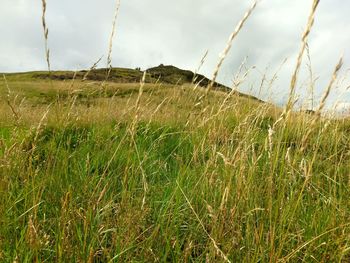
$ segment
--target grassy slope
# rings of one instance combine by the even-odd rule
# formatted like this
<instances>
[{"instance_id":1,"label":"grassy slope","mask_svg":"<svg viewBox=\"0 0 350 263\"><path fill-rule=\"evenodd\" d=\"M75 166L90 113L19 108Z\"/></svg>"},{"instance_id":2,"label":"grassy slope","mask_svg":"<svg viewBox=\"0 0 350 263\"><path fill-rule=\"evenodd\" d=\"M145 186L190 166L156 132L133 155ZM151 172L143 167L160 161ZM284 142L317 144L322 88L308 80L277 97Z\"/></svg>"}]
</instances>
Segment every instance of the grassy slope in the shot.
<instances>
[{"instance_id":1,"label":"grassy slope","mask_svg":"<svg viewBox=\"0 0 350 263\"><path fill-rule=\"evenodd\" d=\"M101 69L83 70L74 72L72 71L54 71L50 73L41 71L24 73L16 73L7 75L9 78L19 80L29 79L30 80L37 79L68 80L76 79L79 80L84 79L94 81L104 81L107 74L109 81L117 83L138 83L141 81L144 72L138 69L122 68L114 68L110 69L100 68ZM160 83L172 85L181 85L191 83L195 84L200 87L207 87L211 80L200 74L196 74L191 71L180 69L174 66L160 64L162 65L145 70L146 74L145 82L152 84ZM213 86L214 89L226 92L231 92L230 88L221 84L216 82ZM236 91L235 94L241 96L260 101L258 98L245 94Z\"/></svg>"},{"instance_id":2,"label":"grassy slope","mask_svg":"<svg viewBox=\"0 0 350 263\"><path fill-rule=\"evenodd\" d=\"M330 262L350 260L349 251L350 232L349 220L350 122L346 120L319 120L312 126L313 115L294 115L287 123L280 123L274 132L269 129L281 113L277 109L249 98L233 95L228 98L227 93L216 91L203 98L204 92L189 85L177 86L169 84L146 84L140 97L138 84L107 82L103 88L100 81L62 81L33 78L33 73L7 76L11 92L9 100L19 119L14 116L6 102L7 92L3 85L0 89L0 145L0 260L7 262L44 261L119 262L186 261L210 262L223 261L224 256L233 262L312 261Z\"/></svg>"}]
</instances>

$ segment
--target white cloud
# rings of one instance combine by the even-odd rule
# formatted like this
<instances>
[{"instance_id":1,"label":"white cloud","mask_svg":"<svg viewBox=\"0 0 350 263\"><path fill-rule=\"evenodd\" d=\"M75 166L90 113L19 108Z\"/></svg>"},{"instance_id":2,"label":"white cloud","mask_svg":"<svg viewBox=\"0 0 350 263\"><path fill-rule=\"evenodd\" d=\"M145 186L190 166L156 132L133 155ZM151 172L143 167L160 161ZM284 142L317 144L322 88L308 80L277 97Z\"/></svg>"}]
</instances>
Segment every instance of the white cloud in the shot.
<instances>
[{"instance_id":1,"label":"white cloud","mask_svg":"<svg viewBox=\"0 0 350 263\"><path fill-rule=\"evenodd\" d=\"M190 69L195 69L205 51L210 51L201 73L211 76L217 62L219 53L223 50L229 35L252 1L228 0L215 1L203 0L179 0L175 1L153 0L146 1L136 0L122 0L117 26L117 32L113 52L113 65L118 66L147 68L161 63L171 64ZM290 76L293 69L300 44L300 40L311 5L311 1L299 0L288 1L270 0L261 2L233 44L232 49L223 66L219 79L230 86L233 74L245 56L249 56L248 65L254 65L261 71L270 66L267 75L271 77L285 58L290 58L280 72L273 90L268 90L267 85L259 94L266 98L275 93L273 100L278 103L284 100L288 91ZM49 29L49 45L51 52L51 64L54 69L72 69L88 67L102 55L106 54L115 4L114 0L97 1L93 0L64 0L56 1L52 0L47 3L47 22ZM0 71L17 71L45 69L44 44L41 23L41 1L15 0L2 0L0 12L0 30L2 37L0 44ZM346 67L350 58L348 47L350 40L349 24L350 18L347 13L350 8L350 2L341 0L321 1L316 16L315 26L310 36L311 57L315 75L319 77L315 93L320 96L328 81L340 54L344 52ZM261 74L254 70L242 90L258 95L259 89L251 86L260 83ZM299 84L308 83L306 67L304 65ZM306 85L299 90L305 95Z\"/></svg>"},{"instance_id":2,"label":"white cloud","mask_svg":"<svg viewBox=\"0 0 350 263\"><path fill-rule=\"evenodd\" d=\"M346 113L350 113L350 102L339 102L338 104L337 102L336 109L337 111L345 113L346 111Z\"/></svg>"}]
</instances>

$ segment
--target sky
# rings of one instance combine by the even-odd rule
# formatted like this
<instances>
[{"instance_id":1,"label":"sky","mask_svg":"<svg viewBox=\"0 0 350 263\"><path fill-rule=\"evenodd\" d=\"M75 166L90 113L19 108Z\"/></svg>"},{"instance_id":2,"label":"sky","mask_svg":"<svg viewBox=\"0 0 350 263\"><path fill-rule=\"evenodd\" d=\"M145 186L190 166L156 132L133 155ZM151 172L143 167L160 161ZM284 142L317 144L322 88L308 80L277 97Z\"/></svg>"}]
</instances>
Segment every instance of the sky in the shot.
<instances>
[{"instance_id":1,"label":"sky","mask_svg":"<svg viewBox=\"0 0 350 263\"><path fill-rule=\"evenodd\" d=\"M122 0L116 26L116 34L113 42L112 65L116 67L125 67L146 69L161 64L172 65L193 71L197 69L204 54L209 51L205 61L199 72L207 76L211 77L230 35L245 12L252 3L252 0L190 0ZM313 0L260 0L256 9L234 41L230 52L221 68L218 80L231 87L241 64L245 61L240 77L247 71L250 72L238 90L281 105L287 100L290 80L301 44L301 39ZM46 17L49 34L48 42L52 69L68 69L73 70L89 68L103 55L99 67L106 67L109 41L116 4L116 0L47 0L47 12ZM340 57L344 57L344 64L339 79L330 95L328 107L337 103L339 110L350 108L350 90L346 88L350 82L347 78L350 61L350 15L350 1L338 0L321 0L309 41L311 64L315 83L314 100L316 105L328 85L333 71ZM1 0L0 17L0 72L11 72L41 70L47 70L43 32L41 21L42 10L40 0ZM305 55L298 83L299 104L310 108L310 77L307 57ZM276 72L277 78L270 84Z\"/></svg>"}]
</instances>

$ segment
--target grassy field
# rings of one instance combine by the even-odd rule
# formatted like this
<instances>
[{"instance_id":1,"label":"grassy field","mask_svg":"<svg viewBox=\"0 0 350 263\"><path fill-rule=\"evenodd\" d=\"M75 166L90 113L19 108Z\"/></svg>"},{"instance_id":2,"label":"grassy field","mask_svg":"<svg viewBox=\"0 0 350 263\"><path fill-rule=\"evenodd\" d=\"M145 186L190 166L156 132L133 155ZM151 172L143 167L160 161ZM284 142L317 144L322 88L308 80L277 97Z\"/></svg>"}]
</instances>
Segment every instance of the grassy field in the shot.
<instances>
[{"instance_id":1,"label":"grassy field","mask_svg":"<svg viewBox=\"0 0 350 263\"><path fill-rule=\"evenodd\" d=\"M345 118L336 120L321 118L316 114L294 113L278 122L282 111L274 106L246 97L219 91L206 92L190 83L181 85L153 83L120 83L75 79L59 80L33 77L33 73L7 75L0 88L0 237L0 261L5 262L225 262L350 262L350 120Z\"/></svg>"},{"instance_id":2,"label":"grassy field","mask_svg":"<svg viewBox=\"0 0 350 263\"><path fill-rule=\"evenodd\" d=\"M350 117L330 119L320 115L342 65L341 59L336 67L329 85L316 111L294 112L293 107L303 57L308 50L307 42L319 0L314 0L304 33L295 68L291 78L289 99L284 109L229 89L215 82L221 66L230 50L233 41L256 6L255 1L232 33L220 57L212 79L173 67L162 65L149 69L146 75L139 69L112 68L112 49L119 4L117 4L109 45L106 69L97 69L75 72L59 71L4 74L0 87L0 262L283 262L350 262ZM42 0L42 21L47 65L50 70L50 57L46 19L46 1ZM234 80L236 89L244 82L246 73Z\"/></svg>"}]
</instances>

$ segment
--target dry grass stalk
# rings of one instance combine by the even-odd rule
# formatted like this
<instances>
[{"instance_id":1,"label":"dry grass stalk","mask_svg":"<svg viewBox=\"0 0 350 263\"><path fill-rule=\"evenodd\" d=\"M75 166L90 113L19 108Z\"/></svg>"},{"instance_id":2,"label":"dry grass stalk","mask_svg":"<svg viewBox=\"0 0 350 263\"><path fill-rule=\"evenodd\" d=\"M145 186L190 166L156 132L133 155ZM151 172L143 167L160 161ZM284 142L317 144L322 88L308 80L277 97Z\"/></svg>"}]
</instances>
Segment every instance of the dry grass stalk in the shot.
<instances>
[{"instance_id":1,"label":"dry grass stalk","mask_svg":"<svg viewBox=\"0 0 350 263\"><path fill-rule=\"evenodd\" d=\"M280 116L275 122L272 127L272 130L275 130L276 126L282 121L286 119L293 107L295 103L294 99L295 95L295 91L296 87L298 74L300 70L303 55L307 46L307 40L313 26L315 17L316 10L320 1L321 0L314 0L308 20L306 28L302 36L302 43L298 56L296 66L293 73L291 80L290 87L290 91L288 99L288 101L285 108Z\"/></svg>"},{"instance_id":2,"label":"dry grass stalk","mask_svg":"<svg viewBox=\"0 0 350 263\"><path fill-rule=\"evenodd\" d=\"M146 79L147 72L145 71L144 70L143 76L141 80L140 85L138 96L136 100L135 107L135 115L133 121L131 125L131 139L135 149L139 163L139 167L142 174L142 180L144 193L142 201L141 209L143 210L146 202L146 197L148 190L148 185L145 172L142 166L142 163L137 145L134 138L138 121L139 117L140 105L140 103L144 88Z\"/></svg>"},{"instance_id":3,"label":"dry grass stalk","mask_svg":"<svg viewBox=\"0 0 350 263\"><path fill-rule=\"evenodd\" d=\"M317 122L320 118L321 112L323 109L325 105L326 101L335 82L337 78L339 72L342 67L343 63L343 58L340 58L340 59L337 64L332 75L332 77L321 99L320 104L315 112L315 116L308 129L306 134L303 136L302 143L301 151L303 152L305 150L308 139L314 129L315 126Z\"/></svg>"},{"instance_id":4,"label":"dry grass stalk","mask_svg":"<svg viewBox=\"0 0 350 263\"><path fill-rule=\"evenodd\" d=\"M20 117L16 110L15 111L15 107L12 104L10 100L11 91L8 84L5 74L3 74L3 78L5 83L5 85L7 89L7 103L11 110L14 117L17 123L19 121Z\"/></svg>"},{"instance_id":5,"label":"dry grass stalk","mask_svg":"<svg viewBox=\"0 0 350 263\"><path fill-rule=\"evenodd\" d=\"M118 17L120 5L120 0L116 0L116 5L114 17L112 25L112 29L109 41L109 46L108 50L107 63L108 73L107 71L106 81L108 80L112 67L112 56L113 42L116 30L116 22Z\"/></svg>"},{"instance_id":6,"label":"dry grass stalk","mask_svg":"<svg viewBox=\"0 0 350 263\"><path fill-rule=\"evenodd\" d=\"M48 28L46 24L46 0L42 0L42 24L44 32L45 44L45 50L46 60L48 68L49 74L51 73L50 56L50 51L48 47Z\"/></svg>"},{"instance_id":7,"label":"dry grass stalk","mask_svg":"<svg viewBox=\"0 0 350 263\"><path fill-rule=\"evenodd\" d=\"M272 127L269 127L268 132L268 155L270 159L273 151L273 136L275 132Z\"/></svg>"},{"instance_id":8,"label":"dry grass stalk","mask_svg":"<svg viewBox=\"0 0 350 263\"><path fill-rule=\"evenodd\" d=\"M136 129L136 127L139 117L140 107L140 103L143 92L144 87L145 83L146 75L147 74L146 71L144 71L143 76L140 83L139 91L138 96L135 103L135 112L132 124L131 125L131 134L133 137Z\"/></svg>"},{"instance_id":9,"label":"dry grass stalk","mask_svg":"<svg viewBox=\"0 0 350 263\"><path fill-rule=\"evenodd\" d=\"M144 71L143 76L141 80L140 85L138 96L135 104L136 112L138 112L140 107L140 101L143 93L144 85L145 87L146 73L147 75L146 71Z\"/></svg>"},{"instance_id":10,"label":"dry grass stalk","mask_svg":"<svg viewBox=\"0 0 350 263\"><path fill-rule=\"evenodd\" d=\"M247 65L248 56L246 56L243 60L238 68L238 70L234 76L232 85L232 90L237 90L238 87L242 84L252 68L247 69ZM242 77L240 77L242 74L244 68L245 70L245 72Z\"/></svg>"},{"instance_id":11,"label":"dry grass stalk","mask_svg":"<svg viewBox=\"0 0 350 263\"><path fill-rule=\"evenodd\" d=\"M202 221L197 214L188 198L179 184L177 180L176 183L184 197L190 208L194 214L196 218L206 234L209 238L213 244L214 247L218 255L220 255L225 262L227 262L231 263L231 262L228 258L218 246L216 241L214 239L208 232L205 227Z\"/></svg>"},{"instance_id":12,"label":"dry grass stalk","mask_svg":"<svg viewBox=\"0 0 350 263\"><path fill-rule=\"evenodd\" d=\"M226 46L220 57L219 61L215 69L212 80L209 85L207 89L207 93L212 89L215 83L220 69L222 65L232 46L233 41L236 37L240 31L244 24L251 14L255 8L257 4L257 1L255 1L245 14L243 18L239 22L235 29L230 36Z\"/></svg>"},{"instance_id":13,"label":"dry grass stalk","mask_svg":"<svg viewBox=\"0 0 350 263\"><path fill-rule=\"evenodd\" d=\"M307 42L306 47L308 63L307 67L308 67L310 78L309 91L308 98L309 102L306 104L311 107L310 108L312 111L314 107L314 95L315 83L317 79L318 78L314 78L314 74L312 69L312 65L311 58L310 49L308 44ZM310 104L312 105L309 105Z\"/></svg>"},{"instance_id":14,"label":"dry grass stalk","mask_svg":"<svg viewBox=\"0 0 350 263\"><path fill-rule=\"evenodd\" d=\"M316 236L315 237L299 246L291 252L286 256L278 260L278 262L286 262L290 261L291 258L301 250L309 245L323 236L327 234L343 228L344 229L349 227L350 223L346 224L344 224L340 226L333 228Z\"/></svg>"},{"instance_id":15,"label":"dry grass stalk","mask_svg":"<svg viewBox=\"0 0 350 263\"><path fill-rule=\"evenodd\" d=\"M33 220L33 215L29 216L27 231L26 236L27 234L27 242L28 242L31 249L35 249L39 244L39 240L37 228L36 228L34 223Z\"/></svg>"},{"instance_id":16,"label":"dry grass stalk","mask_svg":"<svg viewBox=\"0 0 350 263\"><path fill-rule=\"evenodd\" d=\"M313 3L311 11L309 16L307 25L305 30L302 36L302 43L298 56L296 66L293 73L291 80L290 87L290 91L287 104L284 113L287 114L292 109L293 105L293 100L294 100L298 74L301 66L302 60L307 44L308 37L311 31L311 29L314 23L315 16L316 10L320 1L321 0L314 0Z\"/></svg>"},{"instance_id":17,"label":"dry grass stalk","mask_svg":"<svg viewBox=\"0 0 350 263\"><path fill-rule=\"evenodd\" d=\"M233 86L231 90L224 98L224 99L220 105L219 109L218 109L216 114L215 114L210 118L214 118L218 116L224 112L225 110L224 106L226 105L229 100L236 92L238 88L246 79L250 72L252 68L246 69L247 58L246 56L240 65L237 73L235 74L233 82ZM242 72L243 68L245 68L246 70L242 77L239 76L243 73Z\"/></svg>"},{"instance_id":18,"label":"dry grass stalk","mask_svg":"<svg viewBox=\"0 0 350 263\"><path fill-rule=\"evenodd\" d=\"M148 185L146 177L146 174L143 168L141 159L139 151L135 140L134 137L132 138L135 149L135 153L136 152L139 164L139 166L142 176L143 191L144 191L142 200L141 209L141 210L145 210L144 209L146 202L146 198L148 190Z\"/></svg>"},{"instance_id":19,"label":"dry grass stalk","mask_svg":"<svg viewBox=\"0 0 350 263\"><path fill-rule=\"evenodd\" d=\"M43 125L44 121L46 118L50 110L52 104L50 104L47 108L47 109L40 120L36 128L36 132L33 142L33 148L35 148L35 144L37 141L39 137L40 132Z\"/></svg>"},{"instance_id":20,"label":"dry grass stalk","mask_svg":"<svg viewBox=\"0 0 350 263\"><path fill-rule=\"evenodd\" d=\"M197 74L198 74L199 71L203 65L207 56L209 51L207 49L201 60L198 67L194 72L192 83L193 84L195 83L198 78ZM193 90L197 89L200 83L199 81L196 85L195 84Z\"/></svg>"},{"instance_id":21,"label":"dry grass stalk","mask_svg":"<svg viewBox=\"0 0 350 263\"><path fill-rule=\"evenodd\" d=\"M85 74L83 77L82 81L88 80L87 79L88 76L92 70L96 69L97 66L100 61L102 60L103 56L101 56L90 68Z\"/></svg>"},{"instance_id":22,"label":"dry grass stalk","mask_svg":"<svg viewBox=\"0 0 350 263\"><path fill-rule=\"evenodd\" d=\"M339 72L342 67L343 63L343 58L341 57L337 64L333 73L332 76L331 80L328 86L327 87L325 92L322 98L319 106L316 111L317 113L321 112L325 105L325 103L335 82L337 78Z\"/></svg>"},{"instance_id":23,"label":"dry grass stalk","mask_svg":"<svg viewBox=\"0 0 350 263\"><path fill-rule=\"evenodd\" d=\"M270 79L268 76L269 67L266 67L264 72L262 72L256 67L254 66L250 69L256 69L262 76L259 87L259 91L257 96L259 99L262 95L263 90L266 89L266 93L264 94L269 94L268 100L266 101L271 101L272 99L272 88L274 83L278 78L278 74L281 70L287 61L287 59L286 57L283 61L276 70L275 70L273 75L272 75ZM252 93L252 89L250 90ZM253 89L253 86L251 86L252 87Z\"/></svg>"}]
</instances>

